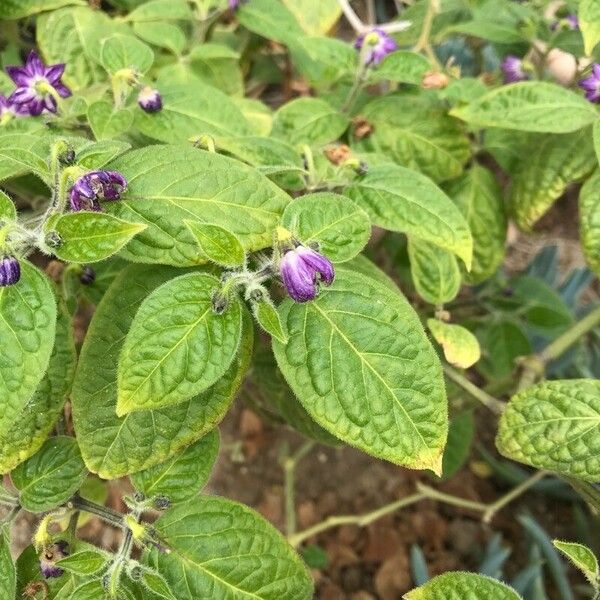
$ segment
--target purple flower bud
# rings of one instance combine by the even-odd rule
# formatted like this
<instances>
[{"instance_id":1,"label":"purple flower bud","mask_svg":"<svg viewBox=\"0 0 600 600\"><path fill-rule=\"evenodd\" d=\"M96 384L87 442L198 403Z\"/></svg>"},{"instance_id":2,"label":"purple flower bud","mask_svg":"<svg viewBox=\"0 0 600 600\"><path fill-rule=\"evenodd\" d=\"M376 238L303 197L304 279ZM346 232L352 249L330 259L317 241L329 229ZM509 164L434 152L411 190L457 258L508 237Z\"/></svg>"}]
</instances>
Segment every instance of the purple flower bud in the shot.
<instances>
[{"instance_id":1,"label":"purple flower bud","mask_svg":"<svg viewBox=\"0 0 600 600\"><path fill-rule=\"evenodd\" d=\"M510 55L505 58L501 64L501 69L503 74L504 82L508 84L527 80L529 77L523 67L523 62L520 58Z\"/></svg>"},{"instance_id":2,"label":"purple flower bud","mask_svg":"<svg viewBox=\"0 0 600 600\"><path fill-rule=\"evenodd\" d=\"M152 113L160 111L162 108L162 98L158 90L152 88L146 85L139 93L138 98L138 104L145 112Z\"/></svg>"},{"instance_id":3,"label":"purple flower bud","mask_svg":"<svg viewBox=\"0 0 600 600\"><path fill-rule=\"evenodd\" d=\"M82 270L79 277L80 282L84 285L90 285L94 282L96 278L96 274L94 270L90 267L86 265Z\"/></svg>"},{"instance_id":4,"label":"purple flower bud","mask_svg":"<svg viewBox=\"0 0 600 600\"><path fill-rule=\"evenodd\" d=\"M19 261L13 256L4 256L0 261L0 287L7 287L15 284L20 280L21 272Z\"/></svg>"},{"instance_id":5,"label":"purple flower bud","mask_svg":"<svg viewBox=\"0 0 600 600\"><path fill-rule=\"evenodd\" d=\"M398 47L396 41L381 28L373 28L371 31L358 37L355 43L355 48L363 52L365 65L370 66L376 66L388 55L395 51Z\"/></svg>"},{"instance_id":6,"label":"purple flower bud","mask_svg":"<svg viewBox=\"0 0 600 600\"><path fill-rule=\"evenodd\" d=\"M89 210L94 211L102 211L99 200L112 201L120 199L121 195L127 188L127 181L121 174L115 171L95 171L86 174L79 178L70 190L70 203L73 211Z\"/></svg>"},{"instance_id":7,"label":"purple flower bud","mask_svg":"<svg viewBox=\"0 0 600 600\"><path fill-rule=\"evenodd\" d=\"M322 255L308 247L300 245L295 248L287 250L281 260L280 269L281 275L285 288L292 299L300 303L315 299L318 292L319 281L328 286L334 281L334 268L330 261Z\"/></svg>"},{"instance_id":8,"label":"purple flower bud","mask_svg":"<svg viewBox=\"0 0 600 600\"><path fill-rule=\"evenodd\" d=\"M46 578L56 578L61 576L65 571L61 568L56 566L55 562L69 555L69 548L68 543L64 540L60 540L44 550L40 556L40 568L42 575Z\"/></svg>"},{"instance_id":9,"label":"purple flower bud","mask_svg":"<svg viewBox=\"0 0 600 600\"><path fill-rule=\"evenodd\" d=\"M600 64L596 63L591 66L593 67L589 76L579 81L579 86L586 92L585 95L590 102L596 103L600 103Z\"/></svg>"},{"instance_id":10,"label":"purple flower bud","mask_svg":"<svg viewBox=\"0 0 600 600\"><path fill-rule=\"evenodd\" d=\"M61 79L65 69L65 63L46 66L35 51L31 51L24 66L7 66L6 71L17 87L8 100L21 107L33 116L39 115L45 110L53 113L57 112L57 105L56 96L65 98L71 95L71 91L62 83Z\"/></svg>"}]
</instances>

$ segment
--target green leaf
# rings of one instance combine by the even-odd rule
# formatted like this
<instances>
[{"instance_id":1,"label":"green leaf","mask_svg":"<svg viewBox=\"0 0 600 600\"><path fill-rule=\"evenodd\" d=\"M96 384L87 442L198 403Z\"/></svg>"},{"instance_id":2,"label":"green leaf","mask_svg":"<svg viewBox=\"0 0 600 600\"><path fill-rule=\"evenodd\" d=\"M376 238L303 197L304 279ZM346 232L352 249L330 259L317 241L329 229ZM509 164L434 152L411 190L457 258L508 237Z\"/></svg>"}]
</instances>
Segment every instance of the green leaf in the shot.
<instances>
[{"instance_id":1,"label":"green leaf","mask_svg":"<svg viewBox=\"0 0 600 600\"><path fill-rule=\"evenodd\" d=\"M59 305L54 346L49 362L47 371L34 393L27 401L21 410L15 413L10 420L7 420L0 431L0 473L10 472L14 467L37 452L52 429L63 408L72 384L77 358L70 317L63 305Z\"/></svg>"},{"instance_id":2,"label":"green leaf","mask_svg":"<svg viewBox=\"0 0 600 600\"><path fill-rule=\"evenodd\" d=\"M533 82L522 82L500 87L486 94L464 107L453 109L450 114L465 121L474 127L497 127L525 131L555 133L566 133L575 131L592 123L597 117L597 111L592 104L579 95L554 83L537 81Z\"/></svg>"},{"instance_id":3,"label":"green leaf","mask_svg":"<svg viewBox=\"0 0 600 600\"><path fill-rule=\"evenodd\" d=\"M583 36L586 56L591 56L594 49L600 41L600 0L581 0L578 10L578 14L579 26Z\"/></svg>"},{"instance_id":4,"label":"green leaf","mask_svg":"<svg viewBox=\"0 0 600 600\"><path fill-rule=\"evenodd\" d=\"M399 83L406 83L416 85L420 85L425 74L432 69L429 62L423 55L408 51L397 51L388 55L377 67L369 72L369 78L376 81L387 80Z\"/></svg>"},{"instance_id":5,"label":"green leaf","mask_svg":"<svg viewBox=\"0 0 600 600\"><path fill-rule=\"evenodd\" d=\"M169 586L164 578L160 574L146 570L143 575L141 581L148 590L162 598L169 600L177 600L171 591Z\"/></svg>"},{"instance_id":6,"label":"green leaf","mask_svg":"<svg viewBox=\"0 0 600 600\"><path fill-rule=\"evenodd\" d=\"M310 35L325 35L334 27L341 14L341 9L337 0L320 0L316 2L313 0L283 0L284 3L293 14L304 31Z\"/></svg>"},{"instance_id":7,"label":"green leaf","mask_svg":"<svg viewBox=\"0 0 600 600\"><path fill-rule=\"evenodd\" d=\"M47 179L49 172L45 159L48 147L48 138L44 138L38 135L18 133L20 134L0 134L0 181L6 179L29 173L33 173L42 179Z\"/></svg>"},{"instance_id":8,"label":"green leaf","mask_svg":"<svg viewBox=\"0 0 600 600\"><path fill-rule=\"evenodd\" d=\"M249 132L244 116L230 98L215 88L196 80L188 84L173 84L162 88L159 81L158 85L163 101L163 108L160 112L150 113L140 110L135 111L135 127L148 137L166 143L175 143L187 141L191 137L204 134L215 135L244 135Z\"/></svg>"},{"instance_id":9,"label":"green leaf","mask_svg":"<svg viewBox=\"0 0 600 600\"><path fill-rule=\"evenodd\" d=\"M345 131L350 123L348 117L338 111L325 101L317 98L306 97L293 100L283 105L275 114L272 136L288 141L295 146L306 144L313 146L321 146L338 139Z\"/></svg>"},{"instance_id":10,"label":"green leaf","mask_svg":"<svg viewBox=\"0 0 600 600\"><path fill-rule=\"evenodd\" d=\"M596 120L593 126L593 140L595 152L598 160L600 163L600 120Z\"/></svg>"},{"instance_id":11,"label":"green leaf","mask_svg":"<svg viewBox=\"0 0 600 600\"><path fill-rule=\"evenodd\" d=\"M307 195L297 198L287 206L282 217L282 225L293 233L300 240L307 245L313 242L318 242L321 252L334 262L344 262L356 256L366 245L371 235L371 224L368 214L347 198L340 195L328 192L322 192Z\"/></svg>"},{"instance_id":12,"label":"green leaf","mask_svg":"<svg viewBox=\"0 0 600 600\"><path fill-rule=\"evenodd\" d=\"M126 18L128 21L139 22L169 21L190 20L194 18L194 15L189 4L184 0L152 0L143 3L129 13Z\"/></svg>"},{"instance_id":13,"label":"green leaf","mask_svg":"<svg viewBox=\"0 0 600 600\"><path fill-rule=\"evenodd\" d=\"M252 311L256 321L266 332L282 343L287 343L288 338L282 324L277 310L271 301L266 299L255 301L252 302Z\"/></svg>"},{"instance_id":14,"label":"green leaf","mask_svg":"<svg viewBox=\"0 0 600 600\"><path fill-rule=\"evenodd\" d=\"M485 599L494 600L520 600L520 596L515 591L504 584L492 578L474 573L458 572L450 572L436 577L423 586L408 593L402 597L406 600L481 600Z\"/></svg>"},{"instance_id":15,"label":"green leaf","mask_svg":"<svg viewBox=\"0 0 600 600\"><path fill-rule=\"evenodd\" d=\"M529 355L532 350L531 344L520 325L508 320L502 320L490 324L484 329L481 335L482 358L477 367L489 380L502 379L510 375L516 367L516 359L521 356Z\"/></svg>"},{"instance_id":16,"label":"green leaf","mask_svg":"<svg viewBox=\"0 0 600 600\"><path fill-rule=\"evenodd\" d=\"M242 265L245 259L245 252L239 240L234 234L219 226L206 223L185 220L184 222L196 240L200 248L202 254L209 260L219 265L226 267L234 267Z\"/></svg>"},{"instance_id":17,"label":"green leaf","mask_svg":"<svg viewBox=\"0 0 600 600\"><path fill-rule=\"evenodd\" d=\"M204 496L187 503L176 506L159 518L155 525L160 537L172 551L168 554L152 550L148 559L166 579L178 600L195 600L199 598L254 598L259 600L309 600L314 596L312 579L302 562L278 531L258 514L243 505L218 497Z\"/></svg>"},{"instance_id":18,"label":"green leaf","mask_svg":"<svg viewBox=\"0 0 600 600\"><path fill-rule=\"evenodd\" d=\"M63 215L57 219L51 221L50 229L57 232L62 242L60 246L53 249L53 253L63 261L78 263L91 263L103 260L119 251L130 240L138 233L146 229L147 225L127 222L105 213L99 212L86 212L82 211Z\"/></svg>"},{"instance_id":19,"label":"green leaf","mask_svg":"<svg viewBox=\"0 0 600 600\"><path fill-rule=\"evenodd\" d=\"M218 429L214 429L199 440L168 460L155 466L132 475L131 480L136 489L143 493L147 497L166 496L172 504L183 502L195 497L208 481L219 450L219 436Z\"/></svg>"},{"instance_id":20,"label":"green leaf","mask_svg":"<svg viewBox=\"0 0 600 600\"><path fill-rule=\"evenodd\" d=\"M370 102L361 110L361 114L373 127L372 133L363 139L356 141L355 146L359 151L376 152L386 155L398 164L421 172L437 182L455 178L462 173L464 164L468 161L471 155L470 144L461 123L445 114L446 109L418 97L406 96L383 96Z\"/></svg>"},{"instance_id":21,"label":"green leaf","mask_svg":"<svg viewBox=\"0 0 600 600\"><path fill-rule=\"evenodd\" d=\"M16 597L16 573L11 554L10 541L10 528L7 524L0 528L0 595L8 600L11 600Z\"/></svg>"},{"instance_id":22,"label":"green leaf","mask_svg":"<svg viewBox=\"0 0 600 600\"><path fill-rule=\"evenodd\" d=\"M479 343L476 337L468 330L460 325L444 323L435 319L428 319L427 324L434 338L443 348L446 360L451 364L466 370L480 360L481 353Z\"/></svg>"},{"instance_id":23,"label":"green leaf","mask_svg":"<svg viewBox=\"0 0 600 600\"><path fill-rule=\"evenodd\" d=\"M0 219L3 220L10 220L8 221L16 220L17 216L17 213L15 205L9 196L4 192L0 190Z\"/></svg>"},{"instance_id":24,"label":"green leaf","mask_svg":"<svg viewBox=\"0 0 600 600\"><path fill-rule=\"evenodd\" d=\"M159 408L185 401L209 388L222 377L235 357L241 336L242 321L239 301L233 299L223 314L215 314L212 303L212 295L219 287L219 281L210 275L199 273L192 273L175 278L162 285L148 296L138 311L126 337L119 363L117 415L122 416L130 412Z\"/></svg>"},{"instance_id":25,"label":"green leaf","mask_svg":"<svg viewBox=\"0 0 600 600\"><path fill-rule=\"evenodd\" d=\"M255 0L251 2L242 4L236 14L237 18L241 24L249 30L267 39L286 44L294 41L304 33L293 13L279 0Z\"/></svg>"},{"instance_id":26,"label":"green leaf","mask_svg":"<svg viewBox=\"0 0 600 600\"><path fill-rule=\"evenodd\" d=\"M54 343L57 313L54 295L46 277L37 269L22 259L21 264L21 279L16 285L0 288L0 345L2 352L0 359L0 396L2 400L2 410L0 414L0 436L4 436L14 426L16 418L21 412L36 389L46 371Z\"/></svg>"},{"instance_id":27,"label":"green leaf","mask_svg":"<svg viewBox=\"0 0 600 600\"><path fill-rule=\"evenodd\" d=\"M77 164L87 169L94 170L98 170L116 157L130 149L130 144L126 142L114 140L107 140L90 143L81 150L77 152Z\"/></svg>"},{"instance_id":28,"label":"green leaf","mask_svg":"<svg viewBox=\"0 0 600 600\"><path fill-rule=\"evenodd\" d=\"M173 147L157 146L132 151L112 162L108 168L121 172L129 183L124 200L106 204L107 211L127 221L148 223L149 227L130 242L122 254L124 258L141 262L164 263L182 266L198 264L205 260L196 241L184 223L186 218L221 226L237 236L247 252L271 246L273 233L279 222L280 216L290 199L288 195L253 169L233 159L188 147Z\"/></svg>"},{"instance_id":29,"label":"green leaf","mask_svg":"<svg viewBox=\"0 0 600 600\"><path fill-rule=\"evenodd\" d=\"M73 437L60 436L48 439L37 453L12 471L11 478L14 485L20 493L19 500L22 507L31 512L44 512L64 504L80 487L87 475L87 472L76 441Z\"/></svg>"},{"instance_id":30,"label":"green leaf","mask_svg":"<svg viewBox=\"0 0 600 600\"><path fill-rule=\"evenodd\" d=\"M163 267L134 265L124 270L115 280L98 305L83 345L73 388L72 403L75 429L87 467L104 479L114 479L164 462L203 436L220 422L230 405L247 368L252 348L252 324L246 321L238 355L227 372L216 385L191 400L164 409L135 412L121 418L116 416L117 391L117 366L124 340L140 304L153 289L181 272L175 269Z\"/></svg>"},{"instance_id":31,"label":"green leaf","mask_svg":"<svg viewBox=\"0 0 600 600\"><path fill-rule=\"evenodd\" d=\"M448 438L443 458L443 464L442 471L444 479L448 479L457 473L464 464L468 458L475 433L475 425L472 411L464 411L451 419L449 426Z\"/></svg>"},{"instance_id":32,"label":"green leaf","mask_svg":"<svg viewBox=\"0 0 600 600\"><path fill-rule=\"evenodd\" d=\"M242 113L247 121L250 134L258 136L268 136L271 132L273 116L271 108L258 99L234 97L233 101Z\"/></svg>"},{"instance_id":33,"label":"green leaf","mask_svg":"<svg viewBox=\"0 0 600 600\"><path fill-rule=\"evenodd\" d=\"M454 255L431 244L414 238L408 238L408 250L412 280L419 296L429 303L437 306L451 301L457 296L461 283L461 276L457 261Z\"/></svg>"},{"instance_id":34,"label":"green leaf","mask_svg":"<svg viewBox=\"0 0 600 600\"><path fill-rule=\"evenodd\" d=\"M541 139L536 140L535 149L528 153L529 159L519 163L514 172L510 190L509 202L512 215L518 226L525 230L529 230L564 192L568 185L583 178L591 172L598 163L594 152L590 132L587 128L570 134L551 136L545 136Z\"/></svg>"},{"instance_id":35,"label":"green leaf","mask_svg":"<svg viewBox=\"0 0 600 600\"><path fill-rule=\"evenodd\" d=\"M496 444L500 452L506 457L538 468L550 470L591 482L600 482L600 461L597 450L597 441L600 437L600 382L595 380L578 379L559 381L547 381L525 389L512 397L501 419Z\"/></svg>"},{"instance_id":36,"label":"green leaf","mask_svg":"<svg viewBox=\"0 0 600 600\"><path fill-rule=\"evenodd\" d=\"M331 37L315 37L303 36L290 43L290 47L293 63L299 73L307 79L310 84L316 87L329 87L342 78L351 76L356 72L358 52L349 44Z\"/></svg>"},{"instance_id":37,"label":"green leaf","mask_svg":"<svg viewBox=\"0 0 600 600\"><path fill-rule=\"evenodd\" d=\"M82 584L75 588L69 598L69 600L106 600L106 591L101 582L102 581L94 580Z\"/></svg>"},{"instance_id":38,"label":"green leaf","mask_svg":"<svg viewBox=\"0 0 600 600\"><path fill-rule=\"evenodd\" d=\"M442 375L439 361L425 334L416 314L402 295L367 277L339 267L334 284L311 303L297 304L288 299L280 306L281 315L289 335L288 345L272 341L277 362L292 389L310 415L324 428L342 440L370 454L410 468L430 469L439 474L447 432L447 408Z\"/></svg>"},{"instance_id":39,"label":"green leaf","mask_svg":"<svg viewBox=\"0 0 600 600\"><path fill-rule=\"evenodd\" d=\"M474 164L464 175L450 184L446 190L448 194L454 201L465 218L473 237L473 261L471 271L463 274L466 281L471 284L478 284L492 276L502 263L505 253L505 246L507 227L507 221L504 210L502 191L493 174L487 168Z\"/></svg>"},{"instance_id":40,"label":"green leaf","mask_svg":"<svg viewBox=\"0 0 600 600\"><path fill-rule=\"evenodd\" d=\"M581 245L587 262L592 270L600 277L600 198L598 194L598 189L600 189L600 169L597 169L584 185L581 189L579 196L579 212L580 222L579 222Z\"/></svg>"},{"instance_id":41,"label":"green leaf","mask_svg":"<svg viewBox=\"0 0 600 600\"><path fill-rule=\"evenodd\" d=\"M136 21L133 25L133 29L137 36L148 43L159 47L168 49L176 55L181 55L185 48L187 41L185 34L181 28L175 24L167 22L140 22Z\"/></svg>"},{"instance_id":42,"label":"green leaf","mask_svg":"<svg viewBox=\"0 0 600 600\"><path fill-rule=\"evenodd\" d=\"M577 543L558 540L554 540L552 544L559 550L581 571L592 585L597 587L600 580L600 570L597 558L592 551L585 545Z\"/></svg>"},{"instance_id":43,"label":"green leaf","mask_svg":"<svg viewBox=\"0 0 600 600\"><path fill-rule=\"evenodd\" d=\"M103 40L100 52L100 58L102 66L113 75L119 71L125 69L131 69L143 73L148 72L154 61L154 54L151 48L142 42L131 36L120 34L115 34Z\"/></svg>"},{"instance_id":44,"label":"green leaf","mask_svg":"<svg viewBox=\"0 0 600 600\"><path fill-rule=\"evenodd\" d=\"M95 138L98 140L110 139L125 133L131 128L134 118L132 111L127 108L115 109L112 104L106 101L97 101L90 105L87 112L87 118Z\"/></svg>"},{"instance_id":45,"label":"green leaf","mask_svg":"<svg viewBox=\"0 0 600 600\"><path fill-rule=\"evenodd\" d=\"M112 24L108 16L103 11L95 11L86 6L67 8L42 15L36 19L36 29L37 41L47 64L66 63L66 68L62 79L68 86L74 89L84 88L94 83L106 81L106 74L94 58L92 47L99 36L105 37L112 30Z\"/></svg>"},{"instance_id":46,"label":"green leaf","mask_svg":"<svg viewBox=\"0 0 600 600\"><path fill-rule=\"evenodd\" d=\"M458 256L470 269L473 245L468 225L460 211L446 195L431 180L417 172L398 166L387 165L370 169L367 175L355 181L345 190L346 194L368 213L375 225L394 231L405 233L409 236L431 243Z\"/></svg>"},{"instance_id":47,"label":"green leaf","mask_svg":"<svg viewBox=\"0 0 600 600\"><path fill-rule=\"evenodd\" d=\"M109 559L107 554L98 550L84 550L72 554L56 562L56 565L66 570L76 574L85 576L95 574L105 566Z\"/></svg>"},{"instance_id":48,"label":"green leaf","mask_svg":"<svg viewBox=\"0 0 600 600\"><path fill-rule=\"evenodd\" d=\"M522 43L526 40L523 34L519 31L517 22L505 20L496 20L477 18L472 20L452 26L446 30L449 33L456 33L479 38L502 44L517 44Z\"/></svg>"},{"instance_id":49,"label":"green leaf","mask_svg":"<svg viewBox=\"0 0 600 600\"><path fill-rule=\"evenodd\" d=\"M226 45L213 43L204 43L193 48L189 54L190 65L192 72L208 84L213 86L230 95L242 96L244 91L244 79L240 64L240 54Z\"/></svg>"},{"instance_id":50,"label":"green leaf","mask_svg":"<svg viewBox=\"0 0 600 600\"><path fill-rule=\"evenodd\" d=\"M5 19L10 20L17 19L41 12L53 10L65 6L75 4L84 4L83 0L3 0L0 4L0 19Z\"/></svg>"}]
</instances>

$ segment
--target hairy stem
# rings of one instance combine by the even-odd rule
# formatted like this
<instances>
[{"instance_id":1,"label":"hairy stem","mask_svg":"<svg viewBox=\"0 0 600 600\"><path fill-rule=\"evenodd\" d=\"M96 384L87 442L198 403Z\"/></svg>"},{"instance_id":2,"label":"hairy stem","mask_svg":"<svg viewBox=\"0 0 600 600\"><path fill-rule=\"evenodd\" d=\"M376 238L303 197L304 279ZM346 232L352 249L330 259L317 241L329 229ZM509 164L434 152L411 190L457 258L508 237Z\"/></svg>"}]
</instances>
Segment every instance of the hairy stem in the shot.
<instances>
[{"instance_id":1,"label":"hairy stem","mask_svg":"<svg viewBox=\"0 0 600 600\"><path fill-rule=\"evenodd\" d=\"M119 512L85 499L80 496L76 495L68 502L68 507L95 515L107 523L119 528L128 530L124 520L123 514Z\"/></svg>"},{"instance_id":2,"label":"hairy stem","mask_svg":"<svg viewBox=\"0 0 600 600\"><path fill-rule=\"evenodd\" d=\"M495 398L478 387L457 371L450 366L444 365L444 372L448 378L461 387L473 397L480 402L490 410L496 414L502 414L505 406L505 403Z\"/></svg>"}]
</instances>

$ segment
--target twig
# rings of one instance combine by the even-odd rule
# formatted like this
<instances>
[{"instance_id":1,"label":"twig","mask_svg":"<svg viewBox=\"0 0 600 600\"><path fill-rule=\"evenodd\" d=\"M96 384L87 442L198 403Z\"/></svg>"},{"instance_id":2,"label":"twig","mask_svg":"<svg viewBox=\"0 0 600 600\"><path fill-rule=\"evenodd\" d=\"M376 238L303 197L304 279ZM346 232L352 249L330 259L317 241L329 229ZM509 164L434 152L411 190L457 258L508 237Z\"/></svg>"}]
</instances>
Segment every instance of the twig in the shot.
<instances>
[{"instance_id":1,"label":"twig","mask_svg":"<svg viewBox=\"0 0 600 600\"><path fill-rule=\"evenodd\" d=\"M289 456L284 459L282 463L282 467L284 471L284 485L285 507L285 528L287 537L292 536L296 533L295 471L297 464L315 447L316 442L312 440L307 440L293 456Z\"/></svg>"},{"instance_id":2,"label":"twig","mask_svg":"<svg viewBox=\"0 0 600 600\"><path fill-rule=\"evenodd\" d=\"M71 499L67 505L68 507L95 515L109 524L119 528L128 530L127 526L124 521L123 514L85 499L78 495L76 495Z\"/></svg>"},{"instance_id":3,"label":"twig","mask_svg":"<svg viewBox=\"0 0 600 600\"><path fill-rule=\"evenodd\" d=\"M416 489L429 499L436 500L449 505L481 512L487 511L488 505L484 503L469 500L441 492L419 482Z\"/></svg>"},{"instance_id":4,"label":"twig","mask_svg":"<svg viewBox=\"0 0 600 600\"><path fill-rule=\"evenodd\" d=\"M444 364L443 369L446 376L466 391L490 410L496 414L502 414L505 406L505 403L497 399L478 387L457 371L450 367Z\"/></svg>"}]
</instances>

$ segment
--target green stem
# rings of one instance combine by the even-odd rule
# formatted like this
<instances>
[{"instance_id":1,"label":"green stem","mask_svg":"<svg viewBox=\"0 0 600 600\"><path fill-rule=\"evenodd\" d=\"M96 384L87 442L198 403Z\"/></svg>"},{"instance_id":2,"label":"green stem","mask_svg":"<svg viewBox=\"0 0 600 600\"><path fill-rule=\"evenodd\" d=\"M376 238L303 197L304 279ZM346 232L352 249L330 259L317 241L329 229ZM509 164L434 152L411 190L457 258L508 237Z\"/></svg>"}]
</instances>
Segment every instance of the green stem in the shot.
<instances>
[{"instance_id":1,"label":"green stem","mask_svg":"<svg viewBox=\"0 0 600 600\"><path fill-rule=\"evenodd\" d=\"M480 512L484 512L489 507L484 503L478 502L465 499L441 492L421 483L417 483L417 490L422 494L429 499L436 500L449 505L472 510Z\"/></svg>"},{"instance_id":2,"label":"green stem","mask_svg":"<svg viewBox=\"0 0 600 600\"><path fill-rule=\"evenodd\" d=\"M119 528L128 530L124 520L123 514L119 512L85 499L77 495L72 498L68 503L68 507L93 514L111 525Z\"/></svg>"},{"instance_id":3,"label":"green stem","mask_svg":"<svg viewBox=\"0 0 600 600\"><path fill-rule=\"evenodd\" d=\"M434 18L439 11L439 0L429 0L428 8L424 20L422 29L418 39L412 50L414 53L419 53L423 50L435 67L442 68L431 46L430 39Z\"/></svg>"},{"instance_id":4,"label":"green stem","mask_svg":"<svg viewBox=\"0 0 600 600\"><path fill-rule=\"evenodd\" d=\"M492 396L478 387L457 371L448 365L444 365L443 368L447 377L453 381L490 410L496 414L501 415L506 404Z\"/></svg>"},{"instance_id":5,"label":"green stem","mask_svg":"<svg viewBox=\"0 0 600 600\"><path fill-rule=\"evenodd\" d=\"M349 93L340 110L342 113L346 114L350 113L355 101L365 82L366 76L368 71L368 67L365 63L365 55L364 50L368 45L365 43L359 57L359 65L353 85Z\"/></svg>"},{"instance_id":6,"label":"green stem","mask_svg":"<svg viewBox=\"0 0 600 600\"><path fill-rule=\"evenodd\" d=\"M285 508L285 530L288 537L294 536L297 527L296 518L295 485L295 469L298 464L314 447L316 443L312 440L307 440L293 456L289 456L284 459L282 465L284 472L284 486Z\"/></svg>"}]
</instances>

